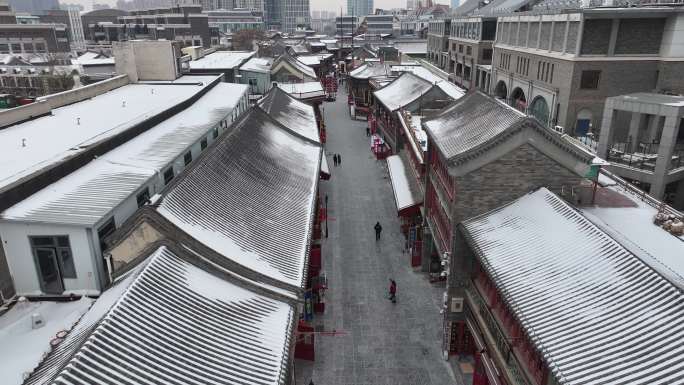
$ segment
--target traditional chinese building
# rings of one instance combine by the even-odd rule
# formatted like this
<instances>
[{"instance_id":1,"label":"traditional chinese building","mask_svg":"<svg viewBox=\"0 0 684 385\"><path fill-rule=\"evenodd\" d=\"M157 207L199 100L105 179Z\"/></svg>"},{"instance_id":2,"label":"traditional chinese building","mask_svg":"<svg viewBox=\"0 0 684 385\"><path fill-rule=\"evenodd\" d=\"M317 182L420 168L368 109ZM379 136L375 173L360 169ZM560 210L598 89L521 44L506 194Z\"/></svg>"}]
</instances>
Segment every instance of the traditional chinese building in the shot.
<instances>
[{"instance_id":1,"label":"traditional chinese building","mask_svg":"<svg viewBox=\"0 0 684 385\"><path fill-rule=\"evenodd\" d=\"M420 114L424 111L441 109L451 102L463 96L461 89L446 81L433 83L407 71L387 85L373 93L376 102L374 114L377 126L373 125L370 129L382 139L390 153L398 152L404 145L400 138L400 125L396 111L402 110Z\"/></svg>"},{"instance_id":2,"label":"traditional chinese building","mask_svg":"<svg viewBox=\"0 0 684 385\"><path fill-rule=\"evenodd\" d=\"M680 348L682 336L680 321L684 315L684 294L681 286L668 277L682 273L680 268L661 269L668 259L657 261L640 247L650 248L647 243L662 237L671 237L672 251L681 255L684 248L679 240L651 222L632 221L631 225L651 234L654 230L663 233L642 245L637 238L626 239L618 227L602 227L602 222L589 217L546 188L540 188L486 213L463 221L458 228L449 276L449 294L444 311L450 316L446 325L445 350L472 356L474 366L473 385L506 384L524 385L609 383L618 384L671 384L680 381L684 363L684 353Z\"/></svg>"},{"instance_id":3,"label":"traditional chinese building","mask_svg":"<svg viewBox=\"0 0 684 385\"><path fill-rule=\"evenodd\" d=\"M580 185L588 171L593 156L567 139L564 135L544 127L536 119L528 117L503 103L479 92L466 95L434 116L423 121L423 126L428 134L428 146L426 170L425 215L430 235L425 237L422 265L423 270L438 274L442 269L440 261L454 251L456 225L465 219L493 209L521 195L540 187L545 187L557 193Z\"/></svg>"}]
</instances>

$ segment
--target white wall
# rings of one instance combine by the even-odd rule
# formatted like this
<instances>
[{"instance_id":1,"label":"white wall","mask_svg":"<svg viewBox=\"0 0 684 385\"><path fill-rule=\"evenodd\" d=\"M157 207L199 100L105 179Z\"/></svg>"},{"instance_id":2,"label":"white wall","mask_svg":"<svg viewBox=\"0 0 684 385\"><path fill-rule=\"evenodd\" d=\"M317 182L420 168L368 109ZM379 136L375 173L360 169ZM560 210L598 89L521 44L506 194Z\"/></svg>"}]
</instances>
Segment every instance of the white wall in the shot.
<instances>
[{"instance_id":1,"label":"white wall","mask_svg":"<svg viewBox=\"0 0 684 385\"><path fill-rule=\"evenodd\" d=\"M13 223L1 222L0 227L0 233L2 233L3 246L16 289L17 295L37 295L42 294L38 277L37 269L28 236L44 236L65 235L69 237L77 279L64 279L65 294L73 291L79 294L88 293L95 294L99 293L98 278L96 277L97 271L93 265L91 246L85 229L71 226L67 226L21 223Z\"/></svg>"},{"instance_id":2,"label":"white wall","mask_svg":"<svg viewBox=\"0 0 684 385\"><path fill-rule=\"evenodd\" d=\"M34 259L28 237L35 235L49 236L60 235L68 235L70 242L77 275L77 279L64 279L65 295L70 292L98 294L100 290L100 282L107 282L107 272L99 246L98 229L113 216L117 229L137 211L137 196L145 186L149 188L150 197L164 189L163 174L167 166L149 180L91 228L51 224L39 224L15 222L0 222L0 232L10 271L15 282L17 295L38 295L42 294ZM219 135L228 129L231 123L249 107L247 92L230 114L218 126ZM193 162L201 155L201 138L207 138L208 145L215 141L211 129L189 148L193 156ZM174 169L174 175L178 175L185 167L184 160L185 150L172 162Z\"/></svg>"},{"instance_id":3,"label":"white wall","mask_svg":"<svg viewBox=\"0 0 684 385\"><path fill-rule=\"evenodd\" d=\"M180 69L176 60L177 56L175 49L175 42L169 41L128 41L124 42L113 42L113 48L117 73L122 74L127 74L132 82L151 80L166 80L170 81L174 80L180 76Z\"/></svg>"}]
</instances>

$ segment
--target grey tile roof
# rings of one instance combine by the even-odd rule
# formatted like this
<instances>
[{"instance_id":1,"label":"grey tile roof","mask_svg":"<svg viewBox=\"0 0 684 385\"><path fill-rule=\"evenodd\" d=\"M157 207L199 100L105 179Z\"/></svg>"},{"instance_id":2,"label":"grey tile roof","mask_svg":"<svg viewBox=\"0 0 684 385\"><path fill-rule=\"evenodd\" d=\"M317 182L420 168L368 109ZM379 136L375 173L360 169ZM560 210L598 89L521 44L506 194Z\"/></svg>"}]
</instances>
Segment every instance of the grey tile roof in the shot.
<instances>
[{"instance_id":1,"label":"grey tile roof","mask_svg":"<svg viewBox=\"0 0 684 385\"><path fill-rule=\"evenodd\" d=\"M279 87L273 87L257 104L265 113L291 131L313 142L320 144L320 139L314 110L311 105L301 102L287 93Z\"/></svg>"},{"instance_id":2,"label":"grey tile roof","mask_svg":"<svg viewBox=\"0 0 684 385\"><path fill-rule=\"evenodd\" d=\"M391 73L389 69L385 64L375 63L377 64L365 64L355 69L349 73L349 77L356 79L366 79L377 76L385 76Z\"/></svg>"},{"instance_id":3,"label":"grey tile roof","mask_svg":"<svg viewBox=\"0 0 684 385\"><path fill-rule=\"evenodd\" d=\"M432 118L423 121L423 125L430 135L432 143L436 145L445 158L449 160L488 142L512 126L527 119L523 114L490 97L479 92L475 92L461 98Z\"/></svg>"},{"instance_id":4,"label":"grey tile roof","mask_svg":"<svg viewBox=\"0 0 684 385\"><path fill-rule=\"evenodd\" d=\"M386 86L374 92L374 96L390 111L394 111L409 104L417 99L430 90L433 86L430 82L409 72L405 72Z\"/></svg>"},{"instance_id":5,"label":"grey tile roof","mask_svg":"<svg viewBox=\"0 0 684 385\"><path fill-rule=\"evenodd\" d=\"M284 62L288 63L291 67L300 72L305 76L310 78L313 80L317 80L317 76L313 68L301 62L295 58L286 53L279 58L275 61L271 68L272 75L277 68L280 62Z\"/></svg>"},{"instance_id":6,"label":"grey tile roof","mask_svg":"<svg viewBox=\"0 0 684 385\"><path fill-rule=\"evenodd\" d=\"M259 108L252 108L231 126L229 133L217 141L211 149L168 188L158 209L159 213L198 241L230 260L252 271L294 287L303 287L308 256L322 149L319 145L289 132Z\"/></svg>"},{"instance_id":7,"label":"grey tile roof","mask_svg":"<svg viewBox=\"0 0 684 385\"><path fill-rule=\"evenodd\" d=\"M259 384L266 385L286 383L294 313L293 305L262 295L213 275L189 263L164 246L150 256L125 279L97 300L91 309L26 382L26 384L148 384Z\"/></svg>"},{"instance_id":8,"label":"grey tile roof","mask_svg":"<svg viewBox=\"0 0 684 385\"><path fill-rule=\"evenodd\" d=\"M681 342L684 337L684 294L666 279L550 191L542 188L498 209L463 222L462 227L468 241L506 303L561 384L681 384L684 371L684 347Z\"/></svg>"}]
</instances>

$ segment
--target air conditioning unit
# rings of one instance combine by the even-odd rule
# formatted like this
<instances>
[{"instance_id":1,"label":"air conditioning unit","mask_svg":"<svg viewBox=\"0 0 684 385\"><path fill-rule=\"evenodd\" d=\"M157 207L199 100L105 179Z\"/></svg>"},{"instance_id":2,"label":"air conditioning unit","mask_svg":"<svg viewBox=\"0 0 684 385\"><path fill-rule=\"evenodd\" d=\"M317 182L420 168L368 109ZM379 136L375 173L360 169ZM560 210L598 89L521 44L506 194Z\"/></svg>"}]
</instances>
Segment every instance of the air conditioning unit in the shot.
<instances>
[{"instance_id":1,"label":"air conditioning unit","mask_svg":"<svg viewBox=\"0 0 684 385\"><path fill-rule=\"evenodd\" d=\"M464 298L460 297L455 297L451 299L451 302L450 311L454 313L459 313L463 312L464 300Z\"/></svg>"},{"instance_id":2,"label":"air conditioning unit","mask_svg":"<svg viewBox=\"0 0 684 385\"><path fill-rule=\"evenodd\" d=\"M33 329L38 329L44 326L45 322L43 317L41 313L35 313L31 315L32 330Z\"/></svg>"}]
</instances>

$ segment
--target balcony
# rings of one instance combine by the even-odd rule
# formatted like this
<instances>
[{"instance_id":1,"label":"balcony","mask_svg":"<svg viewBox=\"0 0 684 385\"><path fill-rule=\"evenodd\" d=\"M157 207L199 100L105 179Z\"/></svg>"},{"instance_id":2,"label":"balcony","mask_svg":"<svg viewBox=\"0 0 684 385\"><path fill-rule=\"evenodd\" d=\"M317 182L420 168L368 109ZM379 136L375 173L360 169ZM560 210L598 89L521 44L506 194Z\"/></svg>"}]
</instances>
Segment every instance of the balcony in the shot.
<instances>
[{"instance_id":1,"label":"balcony","mask_svg":"<svg viewBox=\"0 0 684 385\"><path fill-rule=\"evenodd\" d=\"M615 142L608 146L610 150L608 152L607 160L613 163L648 172L654 172L658 155L660 143L654 142L642 142L634 143L628 142ZM684 143L676 143L667 171L675 170L684 167ZM598 143L593 137L587 136L577 138L583 145L596 154Z\"/></svg>"}]
</instances>

